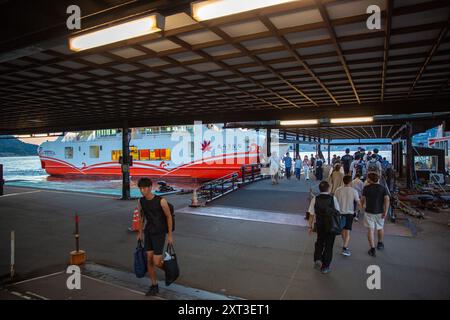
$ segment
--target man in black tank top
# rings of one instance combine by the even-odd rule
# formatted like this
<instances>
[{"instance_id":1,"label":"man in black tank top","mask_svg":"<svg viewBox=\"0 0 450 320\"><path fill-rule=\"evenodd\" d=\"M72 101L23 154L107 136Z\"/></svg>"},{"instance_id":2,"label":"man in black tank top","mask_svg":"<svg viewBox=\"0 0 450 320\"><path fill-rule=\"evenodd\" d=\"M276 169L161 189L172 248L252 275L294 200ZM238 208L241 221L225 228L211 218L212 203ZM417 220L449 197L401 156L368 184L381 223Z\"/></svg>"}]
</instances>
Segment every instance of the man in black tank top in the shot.
<instances>
[{"instance_id":1,"label":"man in black tank top","mask_svg":"<svg viewBox=\"0 0 450 320\"><path fill-rule=\"evenodd\" d=\"M172 226L173 222L171 212L167 201L163 198L156 196L152 193L152 181L148 178L141 178L138 182L138 186L143 197L139 198L138 206L140 213L140 226L138 234L138 240L141 240L144 233L145 238L145 246L147 253L147 258L148 272L151 282L151 286L146 295L154 295L159 292L157 278L154 266L164 270L164 264L162 256L164 248L166 235L168 244L173 244ZM144 222L145 226L143 231Z\"/></svg>"}]
</instances>

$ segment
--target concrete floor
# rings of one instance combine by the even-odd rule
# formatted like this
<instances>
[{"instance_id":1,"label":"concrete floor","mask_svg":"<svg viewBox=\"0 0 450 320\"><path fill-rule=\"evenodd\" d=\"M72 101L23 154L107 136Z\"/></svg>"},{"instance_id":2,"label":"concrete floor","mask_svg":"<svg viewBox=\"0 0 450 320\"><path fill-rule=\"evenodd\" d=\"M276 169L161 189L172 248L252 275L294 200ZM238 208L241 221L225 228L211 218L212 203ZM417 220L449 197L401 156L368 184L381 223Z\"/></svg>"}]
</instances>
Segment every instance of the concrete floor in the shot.
<instances>
[{"instance_id":1,"label":"concrete floor","mask_svg":"<svg viewBox=\"0 0 450 320\"><path fill-rule=\"evenodd\" d=\"M357 226L351 240L352 257L346 258L339 254L341 241L337 238L332 273L324 276L312 268L312 255L315 236L308 234L306 228L300 226L222 218L178 213L176 217L175 246L179 261L181 273L178 284L215 293L249 299L450 299L450 236L447 224L449 216L445 213L430 213L427 220L413 220L417 230L416 237L394 232L385 239L386 249L375 258L367 255L367 240L362 227ZM80 215L81 248L85 250L90 261L132 273L133 252L135 245L135 235L125 231L131 222L131 214L136 201L120 201L110 197L66 192L57 192L45 190L30 193L32 189L7 187L6 192L13 195L0 198L0 275L9 272L9 230L16 230L16 257L17 273L26 278L62 271L67 264L69 253L74 247L74 212ZM244 188L219 200L213 205L243 207L254 210L268 208L273 211L303 214L306 205L304 198L309 186L297 181L283 181L273 189L267 179ZM367 290L367 266L376 264L381 268L381 290ZM172 195L167 198L179 210L189 203L190 195ZM399 219L399 224L408 223L406 219ZM258 197L259 189L267 190ZM290 197L282 198L289 191Z\"/></svg>"}]
</instances>

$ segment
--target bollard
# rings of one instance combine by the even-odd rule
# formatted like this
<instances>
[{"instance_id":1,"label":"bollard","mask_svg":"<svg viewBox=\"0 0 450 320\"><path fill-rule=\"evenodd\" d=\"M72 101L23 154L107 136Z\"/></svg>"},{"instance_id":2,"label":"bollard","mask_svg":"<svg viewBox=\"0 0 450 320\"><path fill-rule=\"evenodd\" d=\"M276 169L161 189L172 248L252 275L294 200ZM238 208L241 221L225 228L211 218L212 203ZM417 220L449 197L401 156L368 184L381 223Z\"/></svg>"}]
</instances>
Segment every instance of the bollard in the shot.
<instances>
[{"instance_id":1,"label":"bollard","mask_svg":"<svg viewBox=\"0 0 450 320\"><path fill-rule=\"evenodd\" d=\"M86 255L85 251L79 249L79 217L76 213L75 218L75 238L76 250L71 252L70 255L70 264L73 265L81 265L85 263L86 259Z\"/></svg>"},{"instance_id":2,"label":"bollard","mask_svg":"<svg viewBox=\"0 0 450 320\"><path fill-rule=\"evenodd\" d=\"M194 189L193 192L193 194L191 202L190 207L198 207L200 206L198 200L197 193L197 189Z\"/></svg>"},{"instance_id":3,"label":"bollard","mask_svg":"<svg viewBox=\"0 0 450 320\"><path fill-rule=\"evenodd\" d=\"M15 231L11 231L11 261L10 274L10 278L13 279L15 275Z\"/></svg>"}]
</instances>

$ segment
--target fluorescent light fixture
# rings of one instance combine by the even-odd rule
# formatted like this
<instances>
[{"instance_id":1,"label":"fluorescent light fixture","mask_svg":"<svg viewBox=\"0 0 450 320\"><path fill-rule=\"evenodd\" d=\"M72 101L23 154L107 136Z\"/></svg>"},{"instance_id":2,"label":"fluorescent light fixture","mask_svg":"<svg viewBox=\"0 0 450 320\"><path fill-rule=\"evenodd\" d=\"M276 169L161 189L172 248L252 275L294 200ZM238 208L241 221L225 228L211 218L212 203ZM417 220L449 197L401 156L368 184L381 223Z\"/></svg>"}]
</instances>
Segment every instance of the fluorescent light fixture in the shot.
<instances>
[{"instance_id":1,"label":"fluorescent light fixture","mask_svg":"<svg viewBox=\"0 0 450 320\"><path fill-rule=\"evenodd\" d=\"M191 9L192 15L195 20L200 21L208 20L218 18L243 12L263 8L280 4L292 2L301 0L210 0L206 1L196 1L191 4Z\"/></svg>"},{"instance_id":2,"label":"fluorescent light fixture","mask_svg":"<svg viewBox=\"0 0 450 320\"><path fill-rule=\"evenodd\" d=\"M162 16L158 14L154 14L126 22L113 26L94 31L70 38L69 41L69 46L72 51L81 51L129 39L161 31L164 26L164 20Z\"/></svg>"},{"instance_id":3,"label":"fluorescent light fixture","mask_svg":"<svg viewBox=\"0 0 450 320\"><path fill-rule=\"evenodd\" d=\"M353 118L332 118L330 121L330 122L335 124L346 123L356 123L367 122L371 122L373 121L373 117L355 117Z\"/></svg>"},{"instance_id":4,"label":"fluorescent light fixture","mask_svg":"<svg viewBox=\"0 0 450 320\"><path fill-rule=\"evenodd\" d=\"M318 120L316 119L310 119L306 120L294 120L280 121L280 125L286 126L297 125L309 125L318 124Z\"/></svg>"}]
</instances>

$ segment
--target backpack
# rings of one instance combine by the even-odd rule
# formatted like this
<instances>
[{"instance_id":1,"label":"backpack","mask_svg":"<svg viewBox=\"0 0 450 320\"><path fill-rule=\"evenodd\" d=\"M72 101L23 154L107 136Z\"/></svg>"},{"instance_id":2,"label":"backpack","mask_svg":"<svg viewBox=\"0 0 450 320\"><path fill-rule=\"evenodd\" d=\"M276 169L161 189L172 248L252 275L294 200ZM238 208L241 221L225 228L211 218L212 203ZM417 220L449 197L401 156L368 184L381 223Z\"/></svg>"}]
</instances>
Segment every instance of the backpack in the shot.
<instances>
[{"instance_id":1,"label":"backpack","mask_svg":"<svg viewBox=\"0 0 450 320\"><path fill-rule=\"evenodd\" d=\"M359 177L363 177L364 169L364 164L363 160L361 160L357 162L354 166L355 172L361 176Z\"/></svg>"},{"instance_id":2,"label":"backpack","mask_svg":"<svg viewBox=\"0 0 450 320\"><path fill-rule=\"evenodd\" d=\"M379 169L377 164L377 160L373 161L374 160L370 160L368 163L368 171L371 172L375 172L379 173Z\"/></svg>"},{"instance_id":3,"label":"backpack","mask_svg":"<svg viewBox=\"0 0 450 320\"><path fill-rule=\"evenodd\" d=\"M341 215L339 211L335 209L334 202L334 197L330 195L316 195L316 201L314 209L316 213L318 220L320 220L323 226L323 230L327 233L335 235L339 235L342 233L341 222Z\"/></svg>"}]
</instances>

